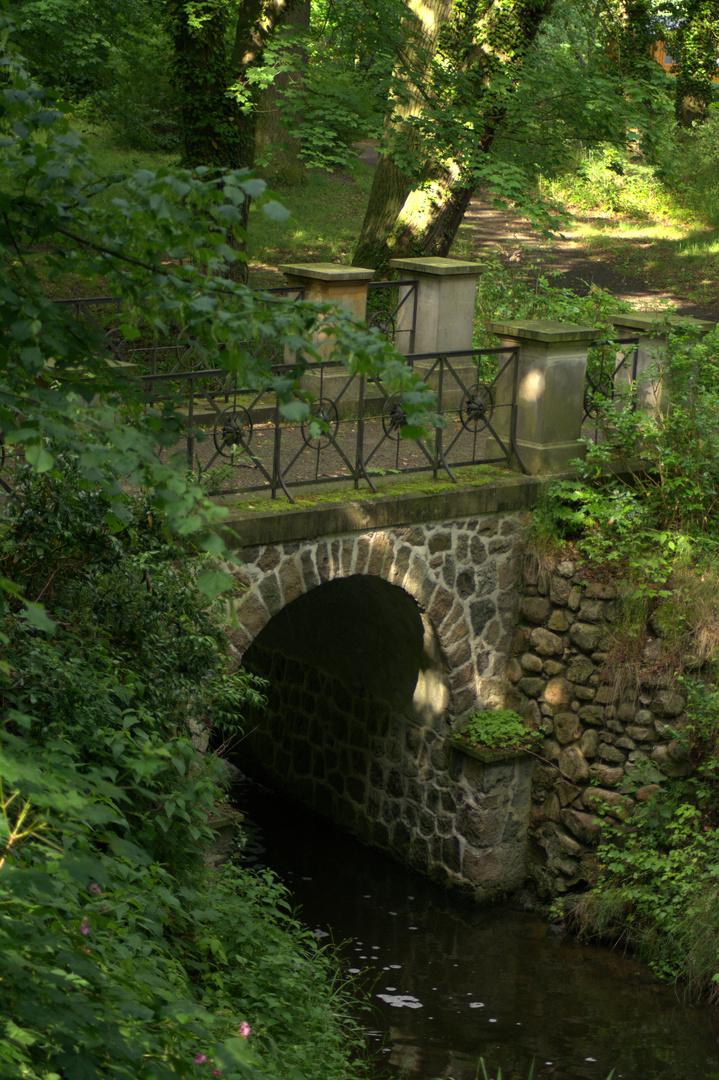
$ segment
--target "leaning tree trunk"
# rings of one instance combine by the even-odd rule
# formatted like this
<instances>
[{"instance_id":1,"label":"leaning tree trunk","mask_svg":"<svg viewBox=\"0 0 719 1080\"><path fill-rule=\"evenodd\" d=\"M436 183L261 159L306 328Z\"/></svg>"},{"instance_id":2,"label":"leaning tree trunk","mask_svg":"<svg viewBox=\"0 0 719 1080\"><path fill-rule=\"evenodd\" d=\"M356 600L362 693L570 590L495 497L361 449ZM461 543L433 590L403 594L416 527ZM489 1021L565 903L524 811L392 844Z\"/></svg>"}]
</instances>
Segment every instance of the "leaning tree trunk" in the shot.
<instances>
[{"instance_id":1,"label":"leaning tree trunk","mask_svg":"<svg viewBox=\"0 0 719 1080\"><path fill-rule=\"evenodd\" d=\"M395 89L385 121L385 140L391 144L393 133L399 129L408 135L408 147L405 153L410 155L413 142L410 125L412 118L421 115L423 104L423 82L436 52L442 27L449 16L453 0L408 0L408 13L402 24L407 37L406 46L397 57L393 74ZM354 265L375 268L385 268L389 259L389 240L413 183L412 176L402 171L389 152L380 156L375 173L368 206L353 260Z\"/></svg>"},{"instance_id":2,"label":"leaning tree trunk","mask_svg":"<svg viewBox=\"0 0 719 1080\"><path fill-rule=\"evenodd\" d=\"M473 194L474 179L456 160L425 161L412 177L402 172L389 157L380 159L353 263L385 271L391 257L447 256ZM430 72L433 57L451 58L474 85L478 111L497 71L517 79L524 54L551 9L552 0L516 0L509 6L505 0L481 0L471 5L452 0L449 9L439 0L430 0L422 9L425 13L433 3L432 33L425 36L427 53L424 66L415 79L409 108L403 112L395 107L388 114L386 125L390 129L411 127L413 118L421 116L431 95L431 86L421 87L424 76ZM478 143L483 153L488 152L504 120L503 111L495 106L488 110ZM420 153L423 145L414 142Z\"/></svg>"}]
</instances>

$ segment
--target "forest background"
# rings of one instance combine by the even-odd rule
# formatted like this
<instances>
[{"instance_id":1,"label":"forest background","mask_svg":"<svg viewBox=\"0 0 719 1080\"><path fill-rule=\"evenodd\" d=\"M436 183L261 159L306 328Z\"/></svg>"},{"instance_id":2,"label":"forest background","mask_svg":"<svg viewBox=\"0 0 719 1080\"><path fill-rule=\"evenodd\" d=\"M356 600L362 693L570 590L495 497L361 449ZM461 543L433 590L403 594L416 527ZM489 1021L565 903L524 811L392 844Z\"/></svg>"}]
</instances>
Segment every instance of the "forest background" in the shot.
<instances>
[{"instance_id":1,"label":"forest background","mask_svg":"<svg viewBox=\"0 0 719 1080\"><path fill-rule=\"evenodd\" d=\"M276 334L291 347L306 342L328 313L314 305L262 307L245 286L247 255L264 266L286 215L267 180L297 207L287 250L303 259L303 214L318 190L328 234L327 192L340 190L342 236L314 234L333 259L349 254L382 273L393 254L447 254L476 189L521 211L546 232L560 224L566 197L630 215L651 198L663 214L690 215L710 289L717 221L717 118L712 112L718 17L715 4L493 2L421 5L342 3L312 8L218 0L99 3L31 0L6 4L2 27L2 370L0 420L6 444L19 449L14 497L4 501L1 561L3 609L0 882L3 897L1 1062L6 1073L29 1078L302 1075L345 1076L361 1037L332 963L293 919L281 887L233 865L216 878L202 872L202 853L222 790L219 764L199 761L187 737L187 720L209 715L219 741L239 735L243 705L263 692L238 669L228 674L219 600L232 581L217 559L228 557L213 527L222 514L192 479L154 454L157 441L171 445L180 423L172 411L149 411L103 356L102 334L50 300L85 288L122 296L126 339L148 324L160 338L179 324L230 371L272 386L289 418L308 415L295 381L274 382L249 345ZM628 458L641 438L663 483L618 491L596 482L602 460L592 457L583 483L556 490L538 517L538 543L570 539L598 558L611 552L632 585L632 618L647 621L688 566L714 589L718 385L716 343L705 341L700 381L696 377L697 341L681 339L674 347L678 396L672 423L649 432L622 425L620 451ZM600 918L656 940L657 919L672 928L673 949L661 948L659 968L669 975L685 972L694 887L701 891L704 964L696 985L710 986L717 969L713 864L716 695L710 682L697 689L692 753L701 754L698 785L674 784L646 829L649 845L614 853ZM509 274L497 261L483 282L482 313L602 319L602 297L558 290L541 267ZM354 369L381 372L405 398L415 431L433 422L432 401L379 336L348 320L335 326L339 349ZM378 166L363 179L353 146L370 138L379 144ZM656 850L677 851L679 893L650 860ZM672 78L650 56L660 34L677 62ZM365 217L358 230L346 226L347 192Z\"/></svg>"}]
</instances>

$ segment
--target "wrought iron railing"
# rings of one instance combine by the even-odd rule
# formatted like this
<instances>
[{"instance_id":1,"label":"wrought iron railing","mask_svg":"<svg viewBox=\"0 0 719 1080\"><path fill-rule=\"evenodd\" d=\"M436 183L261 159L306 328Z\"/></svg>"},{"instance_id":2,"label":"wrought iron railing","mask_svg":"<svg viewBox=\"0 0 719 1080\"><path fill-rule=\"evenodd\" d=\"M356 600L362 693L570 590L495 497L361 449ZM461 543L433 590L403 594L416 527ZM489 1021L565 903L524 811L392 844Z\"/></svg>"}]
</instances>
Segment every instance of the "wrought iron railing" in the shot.
<instances>
[{"instance_id":1,"label":"wrought iron railing","mask_svg":"<svg viewBox=\"0 0 719 1080\"><path fill-rule=\"evenodd\" d=\"M367 327L377 326L385 337L396 345L401 352L408 354L414 352L418 289L416 279L397 281L373 281L368 284L367 313Z\"/></svg>"},{"instance_id":2,"label":"wrought iron railing","mask_svg":"<svg viewBox=\"0 0 719 1080\"><path fill-rule=\"evenodd\" d=\"M462 466L507 462L516 454L517 349L498 349L456 353L411 355L406 360L437 393L437 409L444 422L433 435L417 441L401 438L409 419L399 396L391 394L379 379L348 371L341 363L332 361L305 366L301 384L314 396L307 418L293 423L282 416L278 396L263 388L252 390L230 381L221 369L148 375L141 378L156 403L167 395L185 416L184 452L189 466L212 493L232 494L266 492L274 499L279 492L294 502L292 491L309 485L352 483L356 489L363 482L376 491L374 480L388 473L406 474L426 472L456 480L453 470ZM487 355L496 359L496 375L487 382L476 379L479 361ZM278 364L271 369L274 377L291 374L294 365ZM173 452L184 450L180 443Z\"/></svg>"},{"instance_id":3,"label":"wrought iron railing","mask_svg":"<svg viewBox=\"0 0 719 1080\"><path fill-rule=\"evenodd\" d=\"M455 480L453 469L467 465L507 462L516 454L516 411L518 356L517 349L489 349L455 353L407 355L405 359L435 391L444 426L420 441L401 438L408 420L399 397L391 394L381 381L348 371L338 360L304 365L302 386L313 398L309 418L292 424L281 415L279 398L269 389L242 386L235 375L218 366L209 368L192 340L181 337L163 345L150 333L128 343L119 334L121 301L110 296L57 301L75 309L76 317L88 320L103 338L113 359L127 366L127 377L139 380L153 407L169 400L185 426L178 444L168 452L184 454L188 466L212 492L232 494L268 491L274 499L279 491L292 500L291 489L313 484L346 482L375 488L374 479L388 473L440 472ZM416 312L416 282L375 283L371 288L388 303L382 309L375 307L376 325L382 325L379 312L386 311L388 337L404 334L404 348L413 343ZM280 355L279 342L262 341L264 367L272 377L291 375L302 357ZM300 297L301 290L284 288L263 291L270 296ZM13 478L0 477L1 487L10 492ZM5 463L5 448L0 439L0 471ZM396 329L403 310L402 329Z\"/></svg>"},{"instance_id":4,"label":"wrought iron railing","mask_svg":"<svg viewBox=\"0 0 719 1080\"><path fill-rule=\"evenodd\" d=\"M601 428L598 422L604 405L622 399L634 412L638 406L637 381L640 337L623 337L604 341L598 340L589 345L589 359L584 398L583 424L589 421L595 442L599 439ZM600 357L596 363L597 352Z\"/></svg>"}]
</instances>

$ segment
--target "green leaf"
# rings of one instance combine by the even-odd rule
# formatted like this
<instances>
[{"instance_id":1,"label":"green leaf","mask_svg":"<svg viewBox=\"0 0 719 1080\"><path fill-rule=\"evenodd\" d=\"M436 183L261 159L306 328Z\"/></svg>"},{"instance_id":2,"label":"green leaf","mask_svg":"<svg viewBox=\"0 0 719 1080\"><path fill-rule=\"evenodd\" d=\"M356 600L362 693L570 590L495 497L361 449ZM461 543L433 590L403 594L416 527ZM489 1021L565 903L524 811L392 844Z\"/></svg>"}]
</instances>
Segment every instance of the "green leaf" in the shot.
<instances>
[{"instance_id":1,"label":"green leaf","mask_svg":"<svg viewBox=\"0 0 719 1080\"><path fill-rule=\"evenodd\" d=\"M309 405L305 402L296 400L280 405L280 413L287 419L294 422L305 420L309 414Z\"/></svg>"},{"instance_id":2,"label":"green leaf","mask_svg":"<svg viewBox=\"0 0 719 1080\"><path fill-rule=\"evenodd\" d=\"M47 472L53 468L55 460L52 454L45 448L41 442L28 445L25 450L25 456L28 463L39 473Z\"/></svg>"},{"instance_id":3,"label":"green leaf","mask_svg":"<svg viewBox=\"0 0 719 1080\"><path fill-rule=\"evenodd\" d=\"M57 628L56 624L47 614L45 609L42 605L28 601L24 601L25 608L24 615L27 620L30 624L54 637Z\"/></svg>"},{"instance_id":4,"label":"green leaf","mask_svg":"<svg viewBox=\"0 0 719 1080\"><path fill-rule=\"evenodd\" d=\"M196 582L198 590L211 599L215 599L219 594L234 589L234 580L230 575L223 571L209 571L200 575Z\"/></svg>"},{"instance_id":5,"label":"green leaf","mask_svg":"<svg viewBox=\"0 0 719 1080\"><path fill-rule=\"evenodd\" d=\"M267 187L266 182L258 178L252 178L254 179L243 180L239 185L246 194L252 198L257 198L263 194Z\"/></svg>"},{"instance_id":6,"label":"green leaf","mask_svg":"<svg viewBox=\"0 0 719 1080\"><path fill-rule=\"evenodd\" d=\"M214 532L209 532L198 537L195 542L200 549L206 552L217 555L223 554L225 547L224 543L218 533Z\"/></svg>"},{"instance_id":7,"label":"green leaf","mask_svg":"<svg viewBox=\"0 0 719 1080\"><path fill-rule=\"evenodd\" d=\"M276 201L271 201L262 205L262 211L268 219L281 224L287 221L292 213L282 204Z\"/></svg>"}]
</instances>

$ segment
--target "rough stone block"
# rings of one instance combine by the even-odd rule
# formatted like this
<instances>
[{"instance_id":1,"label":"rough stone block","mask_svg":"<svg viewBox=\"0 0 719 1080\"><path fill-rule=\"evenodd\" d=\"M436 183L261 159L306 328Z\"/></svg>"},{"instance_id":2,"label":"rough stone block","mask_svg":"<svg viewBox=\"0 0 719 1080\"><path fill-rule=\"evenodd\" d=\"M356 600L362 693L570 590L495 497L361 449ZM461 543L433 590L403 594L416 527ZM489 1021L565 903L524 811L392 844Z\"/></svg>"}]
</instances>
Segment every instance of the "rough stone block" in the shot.
<instances>
[{"instance_id":1,"label":"rough stone block","mask_svg":"<svg viewBox=\"0 0 719 1080\"><path fill-rule=\"evenodd\" d=\"M604 707L593 705L587 705L580 708L578 715L583 724L591 726L600 727L604 725Z\"/></svg>"},{"instance_id":2,"label":"rough stone block","mask_svg":"<svg viewBox=\"0 0 719 1080\"><path fill-rule=\"evenodd\" d=\"M619 820L626 820L631 814L634 804L632 799L615 791L596 787L588 790L583 797L587 809L600 813L604 812Z\"/></svg>"},{"instance_id":3,"label":"rough stone block","mask_svg":"<svg viewBox=\"0 0 719 1080\"><path fill-rule=\"evenodd\" d=\"M438 586L428 609L428 613L435 626L440 626L450 611L454 602L454 598L453 594L442 586Z\"/></svg>"},{"instance_id":4,"label":"rough stone block","mask_svg":"<svg viewBox=\"0 0 719 1080\"><path fill-rule=\"evenodd\" d=\"M594 728L589 728L583 732L580 741L580 748L585 757L590 761L596 756L599 745L599 737L597 732Z\"/></svg>"},{"instance_id":5,"label":"rough stone block","mask_svg":"<svg viewBox=\"0 0 719 1080\"><path fill-rule=\"evenodd\" d=\"M554 718L554 731L556 739L562 746L579 740L582 733L582 727L576 714L572 712L558 712Z\"/></svg>"},{"instance_id":6,"label":"rough stone block","mask_svg":"<svg viewBox=\"0 0 719 1080\"><path fill-rule=\"evenodd\" d=\"M428 549L431 555L440 552L445 552L450 550L452 546L452 537L450 532L442 531L430 536L428 543Z\"/></svg>"},{"instance_id":7,"label":"rough stone block","mask_svg":"<svg viewBox=\"0 0 719 1080\"><path fill-rule=\"evenodd\" d=\"M616 764L623 765L626 760L626 753L612 745L604 743L598 749L597 755L601 760L610 764Z\"/></svg>"},{"instance_id":8,"label":"rough stone block","mask_svg":"<svg viewBox=\"0 0 719 1080\"><path fill-rule=\"evenodd\" d=\"M679 716L683 710L685 705L685 700L681 695L669 690L663 690L656 694L651 703L651 708L662 716L671 717Z\"/></svg>"},{"instance_id":9,"label":"rough stone block","mask_svg":"<svg viewBox=\"0 0 719 1080\"><path fill-rule=\"evenodd\" d=\"M470 616L471 624L475 634L481 635L486 625L496 614L496 608L494 602L489 599L483 599L473 602L470 606Z\"/></svg>"},{"instance_id":10,"label":"rough stone block","mask_svg":"<svg viewBox=\"0 0 719 1080\"><path fill-rule=\"evenodd\" d=\"M487 550L483 541L477 536L473 536L470 543L470 561L476 566L483 564L487 558Z\"/></svg>"},{"instance_id":11,"label":"rough stone block","mask_svg":"<svg viewBox=\"0 0 719 1080\"><path fill-rule=\"evenodd\" d=\"M523 677L517 685L520 690L529 697L534 698L538 698L542 693L546 685L544 680L539 677Z\"/></svg>"},{"instance_id":12,"label":"rough stone block","mask_svg":"<svg viewBox=\"0 0 719 1080\"><path fill-rule=\"evenodd\" d=\"M558 609L553 612L547 623L547 628L558 633L563 633L570 627L570 623L564 612Z\"/></svg>"},{"instance_id":13,"label":"rough stone block","mask_svg":"<svg viewBox=\"0 0 719 1080\"><path fill-rule=\"evenodd\" d=\"M590 777L593 782L605 788L614 788L621 780L625 774L624 768L618 766L614 767L605 764L595 763L590 768Z\"/></svg>"},{"instance_id":14,"label":"rough stone block","mask_svg":"<svg viewBox=\"0 0 719 1080\"><path fill-rule=\"evenodd\" d=\"M565 678L558 676L549 680L546 685L544 692L544 699L551 707L560 709L568 707L574 696L574 688L570 682Z\"/></svg>"},{"instance_id":15,"label":"rough stone block","mask_svg":"<svg viewBox=\"0 0 719 1080\"><path fill-rule=\"evenodd\" d=\"M524 670L534 674L539 674L542 670L542 660L533 653L527 652L522 655L520 659L521 666Z\"/></svg>"},{"instance_id":16,"label":"rough stone block","mask_svg":"<svg viewBox=\"0 0 719 1080\"><path fill-rule=\"evenodd\" d=\"M552 609L549 600L543 597L527 597L520 603L520 614L526 621L540 626L549 618Z\"/></svg>"},{"instance_id":17,"label":"rough stone block","mask_svg":"<svg viewBox=\"0 0 719 1080\"><path fill-rule=\"evenodd\" d=\"M566 778L574 783L586 783L589 778L589 771L587 762L578 746L569 746L560 752L557 764L559 768Z\"/></svg>"},{"instance_id":18,"label":"rough stone block","mask_svg":"<svg viewBox=\"0 0 719 1080\"><path fill-rule=\"evenodd\" d=\"M594 582L589 582L586 588L586 595L588 599L595 600L615 600L617 596L616 587L606 584Z\"/></svg>"},{"instance_id":19,"label":"rough stone block","mask_svg":"<svg viewBox=\"0 0 719 1080\"><path fill-rule=\"evenodd\" d=\"M562 606L567 605L572 588L571 582L564 577L554 573L550 580L549 596L552 603Z\"/></svg>"},{"instance_id":20,"label":"rough stone block","mask_svg":"<svg viewBox=\"0 0 719 1080\"><path fill-rule=\"evenodd\" d=\"M567 603L568 608L573 612L577 612L579 609L584 595L582 589L576 586L574 586L571 591Z\"/></svg>"},{"instance_id":21,"label":"rough stone block","mask_svg":"<svg viewBox=\"0 0 719 1080\"><path fill-rule=\"evenodd\" d=\"M595 666L589 658L582 656L577 656L571 663L567 670L567 677L572 683L584 685L595 672Z\"/></svg>"},{"instance_id":22,"label":"rough stone block","mask_svg":"<svg viewBox=\"0 0 719 1080\"><path fill-rule=\"evenodd\" d=\"M550 631L537 626L530 634L530 642L534 649L542 656L547 656L562 655L563 651L563 644L561 638Z\"/></svg>"},{"instance_id":23,"label":"rough stone block","mask_svg":"<svg viewBox=\"0 0 719 1080\"><path fill-rule=\"evenodd\" d=\"M596 651L601 640L603 632L600 626L595 625L584 622L576 622L570 627L569 634L570 641L579 649L583 652L590 654Z\"/></svg>"},{"instance_id":24,"label":"rough stone block","mask_svg":"<svg viewBox=\"0 0 719 1080\"><path fill-rule=\"evenodd\" d=\"M601 824L593 815L570 808L561 811L561 820L567 830L580 840L584 844L592 846L597 843L601 832Z\"/></svg>"}]
</instances>

